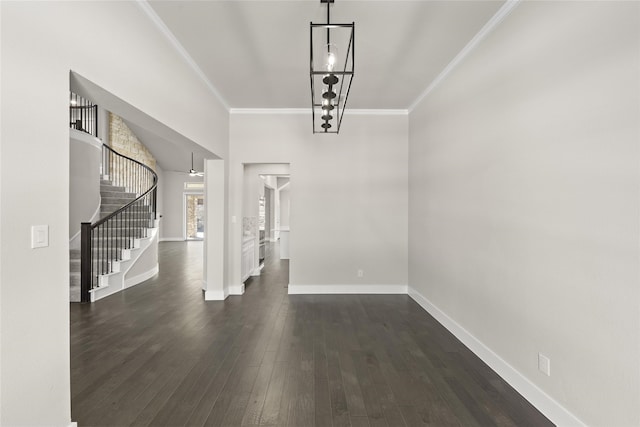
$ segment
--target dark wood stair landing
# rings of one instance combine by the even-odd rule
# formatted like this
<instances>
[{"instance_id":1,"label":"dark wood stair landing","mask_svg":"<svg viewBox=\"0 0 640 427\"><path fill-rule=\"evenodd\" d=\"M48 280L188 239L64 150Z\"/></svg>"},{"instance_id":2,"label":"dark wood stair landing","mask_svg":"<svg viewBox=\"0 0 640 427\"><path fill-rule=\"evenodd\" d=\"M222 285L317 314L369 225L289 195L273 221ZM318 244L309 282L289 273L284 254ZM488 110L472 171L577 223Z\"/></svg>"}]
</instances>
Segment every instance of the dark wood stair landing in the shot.
<instances>
[{"instance_id":1,"label":"dark wood stair landing","mask_svg":"<svg viewBox=\"0 0 640 427\"><path fill-rule=\"evenodd\" d=\"M224 426L257 425L284 426L544 426L552 424L406 295L287 295L288 262L277 259L277 250L267 261L262 275L248 280L245 296L232 296L223 302L205 302L202 293L202 242L164 242L159 245L160 274L147 282L89 305L71 304L72 419L81 425Z\"/></svg>"}]
</instances>

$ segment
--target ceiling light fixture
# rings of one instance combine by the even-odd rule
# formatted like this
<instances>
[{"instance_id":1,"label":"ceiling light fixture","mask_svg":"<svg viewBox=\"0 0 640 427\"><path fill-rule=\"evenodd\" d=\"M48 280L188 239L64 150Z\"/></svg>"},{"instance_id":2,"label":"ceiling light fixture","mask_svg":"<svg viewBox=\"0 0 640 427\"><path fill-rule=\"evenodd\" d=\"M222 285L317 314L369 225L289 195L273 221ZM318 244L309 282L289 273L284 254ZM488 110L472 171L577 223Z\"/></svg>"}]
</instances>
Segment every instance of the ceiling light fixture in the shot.
<instances>
[{"instance_id":1,"label":"ceiling light fixture","mask_svg":"<svg viewBox=\"0 0 640 427\"><path fill-rule=\"evenodd\" d=\"M354 47L355 23L347 24L330 24L330 5L335 0L319 0L327 5L327 22L323 24L310 23L310 74L312 109L313 133L338 133L340 128L354 73ZM344 48L345 56L341 59L339 46ZM347 92L342 92L345 87ZM337 122L331 122L335 118Z\"/></svg>"},{"instance_id":2,"label":"ceiling light fixture","mask_svg":"<svg viewBox=\"0 0 640 427\"><path fill-rule=\"evenodd\" d=\"M196 171L194 168L194 155L192 151L191 156L191 168L188 173L189 173L189 176L194 177L198 176L200 177L204 176L204 173L202 172Z\"/></svg>"}]
</instances>

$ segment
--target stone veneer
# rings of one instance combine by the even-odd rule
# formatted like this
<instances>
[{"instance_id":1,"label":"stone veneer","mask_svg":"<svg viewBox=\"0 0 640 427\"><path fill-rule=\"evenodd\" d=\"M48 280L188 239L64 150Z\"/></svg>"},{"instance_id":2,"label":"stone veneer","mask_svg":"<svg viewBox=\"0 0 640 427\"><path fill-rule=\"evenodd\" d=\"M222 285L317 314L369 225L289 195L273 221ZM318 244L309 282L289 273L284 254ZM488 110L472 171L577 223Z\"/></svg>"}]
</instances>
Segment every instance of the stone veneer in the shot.
<instances>
[{"instance_id":1,"label":"stone veneer","mask_svg":"<svg viewBox=\"0 0 640 427\"><path fill-rule=\"evenodd\" d=\"M156 161L154 157L146 147L140 142L136 136L120 117L112 113L109 113L109 146L121 154L134 159L142 163L156 171Z\"/></svg>"},{"instance_id":2,"label":"stone veneer","mask_svg":"<svg viewBox=\"0 0 640 427\"><path fill-rule=\"evenodd\" d=\"M193 239L197 237L197 215L198 197L200 196L194 195L187 195L187 239Z\"/></svg>"}]
</instances>

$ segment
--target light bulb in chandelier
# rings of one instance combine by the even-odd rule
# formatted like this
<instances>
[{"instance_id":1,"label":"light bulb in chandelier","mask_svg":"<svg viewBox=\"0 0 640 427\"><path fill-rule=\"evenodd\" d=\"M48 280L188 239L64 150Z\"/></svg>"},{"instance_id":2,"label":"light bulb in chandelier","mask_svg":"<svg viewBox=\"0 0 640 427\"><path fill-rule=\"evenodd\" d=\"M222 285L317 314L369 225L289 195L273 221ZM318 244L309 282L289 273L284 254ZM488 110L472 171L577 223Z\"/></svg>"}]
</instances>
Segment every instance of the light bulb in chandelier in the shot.
<instances>
[{"instance_id":1,"label":"light bulb in chandelier","mask_svg":"<svg viewBox=\"0 0 640 427\"><path fill-rule=\"evenodd\" d=\"M330 43L325 46L325 67L327 71L333 71L337 64L337 60L338 50L335 44Z\"/></svg>"}]
</instances>

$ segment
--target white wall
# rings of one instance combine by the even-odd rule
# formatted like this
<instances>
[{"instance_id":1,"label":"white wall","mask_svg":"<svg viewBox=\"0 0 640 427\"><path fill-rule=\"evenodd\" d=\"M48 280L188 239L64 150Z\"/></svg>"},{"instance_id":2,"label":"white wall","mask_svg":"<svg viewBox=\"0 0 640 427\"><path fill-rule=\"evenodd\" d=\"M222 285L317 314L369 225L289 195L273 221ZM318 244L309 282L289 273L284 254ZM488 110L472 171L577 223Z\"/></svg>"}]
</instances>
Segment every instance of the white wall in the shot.
<instances>
[{"instance_id":1,"label":"white wall","mask_svg":"<svg viewBox=\"0 0 640 427\"><path fill-rule=\"evenodd\" d=\"M158 164L156 168L156 173L158 176L158 180L156 196L156 208L157 212L156 215L158 220L159 226L158 236L159 240L163 234L164 224L164 196L165 178L164 171Z\"/></svg>"},{"instance_id":2,"label":"white wall","mask_svg":"<svg viewBox=\"0 0 640 427\"><path fill-rule=\"evenodd\" d=\"M279 191L279 198L280 216L279 214L280 222L280 227L285 228L290 228L290 185L287 186Z\"/></svg>"},{"instance_id":3,"label":"white wall","mask_svg":"<svg viewBox=\"0 0 640 427\"><path fill-rule=\"evenodd\" d=\"M409 279L412 288L524 377L585 423L596 426L640 426L639 233L639 132L640 3L634 2L523 2L457 69L410 114ZM538 351L551 358L551 377L544 375L537 368Z\"/></svg>"},{"instance_id":4,"label":"white wall","mask_svg":"<svg viewBox=\"0 0 640 427\"><path fill-rule=\"evenodd\" d=\"M2 208L0 254L1 348L0 425L36 425L67 426L70 420L69 323L68 285L69 187L69 142L68 117L69 71L73 70L183 135L222 157L226 157L228 140L228 113L195 74L175 52L134 2L0 2L0 59L2 63L0 90L2 94L0 139L2 143L0 204ZM30 226L48 223L50 232L49 248L30 249ZM32 167L27 175L22 172L23 164L48 166L46 168Z\"/></svg>"},{"instance_id":5,"label":"white wall","mask_svg":"<svg viewBox=\"0 0 640 427\"><path fill-rule=\"evenodd\" d=\"M135 279L142 276L146 277L150 276L150 272L157 271L158 265L158 253L159 249L157 240L155 240L140 256L126 273L125 276L125 284L129 281L134 281L135 285L141 283L141 281ZM153 238L157 239L157 236Z\"/></svg>"},{"instance_id":6,"label":"white wall","mask_svg":"<svg viewBox=\"0 0 640 427\"><path fill-rule=\"evenodd\" d=\"M105 143L109 144L109 112L105 109L102 106L98 105L98 124L97 128L98 132L98 139ZM90 101L96 102L94 99Z\"/></svg>"},{"instance_id":7,"label":"white wall","mask_svg":"<svg viewBox=\"0 0 640 427\"><path fill-rule=\"evenodd\" d=\"M185 173L169 171L163 171L162 197L163 201L161 214L163 215L161 220L162 224L160 238L167 240L185 240L185 235L184 231L185 223L185 215L184 196L185 192L184 185L185 182L203 182L203 177L192 177Z\"/></svg>"},{"instance_id":8,"label":"white wall","mask_svg":"<svg viewBox=\"0 0 640 427\"><path fill-rule=\"evenodd\" d=\"M79 249L80 245L80 231L82 222L90 222L94 220L94 215L99 213L100 201L100 173L102 149L101 144L95 137L74 129L70 129L69 148L69 239L73 239L72 245Z\"/></svg>"},{"instance_id":9,"label":"white wall","mask_svg":"<svg viewBox=\"0 0 640 427\"><path fill-rule=\"evenodd\" d=\"M243 163L290 163L291 181L291 208L290 283L298 287L318 285L320 290L329 285L350 289L372 289L368 285L397 289L394 285L407 285L407 141L408 117L404 115L369 116L359 115L346 115L340 135L312 135L311 118L306 114L234 114L230 117L230 192L229 215L242 218L242 191ZM240 283L241 221L232 224L229 249L231 284ZM364 277L357 278L357 269L364 269Z\"/></svg>"}]
</instances>

